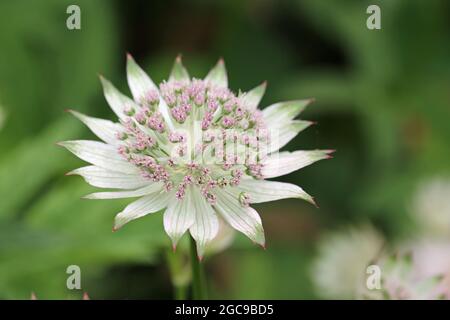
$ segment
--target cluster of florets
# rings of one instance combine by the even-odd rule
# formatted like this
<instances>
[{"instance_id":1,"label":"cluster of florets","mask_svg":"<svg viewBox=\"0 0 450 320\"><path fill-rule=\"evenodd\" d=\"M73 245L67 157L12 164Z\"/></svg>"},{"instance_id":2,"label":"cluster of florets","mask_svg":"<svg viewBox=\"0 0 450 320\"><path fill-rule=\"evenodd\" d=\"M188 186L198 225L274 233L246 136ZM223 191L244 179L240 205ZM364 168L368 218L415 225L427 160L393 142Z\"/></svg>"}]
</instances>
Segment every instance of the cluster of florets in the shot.
<instances>
[{"instance_id":1,"label":"cluster of florets","mask_svg":"<svg viewBox=\"0 0 450 320\"><path fill-rule=\"evenodd\" d=\"M195 113L195 120L201 121L201 126L202 130L206 130L212 127L225 129L236 128L245 130L254 127L258 128L264 126L262 116L260 110L249 110L242 104L240 99L233 94L228 88L214 86L203 80L194 79L190 82L176 81L163 82L160 87L162 97L170 109L170 113L173 119L180 124L184 123L191 113Z\"/></svg>"},{"instance_id":2,"label":"cluster of florets","mask_svg":"<svg viewBox=\"0 0 450 320\"><path fill-rule=\"evenodd\" d=\"M194 184L200 188L202 195L213 205L217 199L213 189L238 185L245 174L262 180L260 159L264 158L259 150L262 143L268 143L269 136L260 111L247 108L239 97L235 96L229 89L214 86L203 80L194 79L190 82L186 82L171 80L160 85L160 92L152 90L142 98L138 107L126 107L124 112L127 117L121 122L125 130L117 133L117 138L122 142L118 150L123 157L141 169L143 176L156 182L163 182L167 192L174 190L177 198L182 199L188 186ZM199 126L202 136L201 142L197 142L192 151L188 148L194 126ZM171 126L167 124L168 119L163 117L160 110L160 98L166 103ZM206 163L197 161L198 155L208 151L214 161ZM247 194L241 194L239 198L242 205L247 206L250 200ZM230 145L234 146L228 151Z\"/></svg>"}]
</instances>

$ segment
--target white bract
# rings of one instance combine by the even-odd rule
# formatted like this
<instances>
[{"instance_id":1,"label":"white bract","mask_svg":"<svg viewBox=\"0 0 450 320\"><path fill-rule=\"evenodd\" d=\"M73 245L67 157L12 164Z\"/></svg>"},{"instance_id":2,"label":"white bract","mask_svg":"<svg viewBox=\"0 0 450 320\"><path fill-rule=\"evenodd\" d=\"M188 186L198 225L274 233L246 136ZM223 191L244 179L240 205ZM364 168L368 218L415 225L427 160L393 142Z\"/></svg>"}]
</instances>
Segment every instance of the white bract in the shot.
<instances>
[{"instance_id":1,"label":"white bract","mask_svg":"<svg viewBox=\"0 0 450 320\"><path fill-rule=\"evenodd\" d=\"M165 209L164 227L175 248L182 235L188 230L197 243L198 254L201 259L207 245L218 235L219 219L223 219L231 227L241 232L260 245L265 246L264 232L260 217L250 204L289 198L301 198L313 203L313 198L296 185L264 180L287 174L330 156L331 150L296 151L278 153L279 149L312 123L294 119L311 100L300 100L273 104L262 111L257 109L266 87L265 83L247 92L236 95L228 89L227 75L222 59L203 80L191 78L178 57L175 62L168 80L157 86L129 55L127 61L127 77L133 100L118 91L108 80L101 78L106 100L119 119L117 123L84 115L74 111L70 112L91 129L103 142L78 140L59 143L90 165L70 172L79 175L95 187L119 190L94 193L85 197L92 199L139 198L115 216L114 231L134 219Z\"/></svg>"}]
</instances>

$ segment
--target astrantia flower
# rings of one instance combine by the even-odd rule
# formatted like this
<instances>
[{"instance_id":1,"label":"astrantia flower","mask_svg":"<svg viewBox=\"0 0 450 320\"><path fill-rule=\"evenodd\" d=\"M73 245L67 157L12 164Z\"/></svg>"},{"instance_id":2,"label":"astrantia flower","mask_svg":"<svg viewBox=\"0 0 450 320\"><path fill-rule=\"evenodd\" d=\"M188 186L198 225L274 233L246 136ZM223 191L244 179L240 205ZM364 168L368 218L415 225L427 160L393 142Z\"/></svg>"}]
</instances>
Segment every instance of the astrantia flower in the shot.
<instances>
[{"instance_id":1,"label":"astrantia flower","mask_svg":"<svg viewBox=\"0 0 450 320\"><path fill-rule=\"evenodd\" d=\"M321 242L318 257L313 265L313 280L318 293L321 297L339 299L379 299L395 300L418 299L450 299L450 255L448 249L448 243L441 243L422 241L399 246L395 249L389 248L384 244L385 241L379 233L369 226L356 229L351 229L346 232L333 234ZM373 265L379 267L380 288L368 288L369 277L375 276L367 268Z\"/></svg>"},{"instance_id":2,"label":"astrantia flower","mask_svg":"<svg viewBox=\"0 0 450 320\"><path fill-rule=\"evenodd\" d=\"M373 291L366 297L372 299L405 300L426 300L449 299L449 279L445 269L449 265L445 258L448 258L448 253L440 252L432 252L430 247L419 246L413 247L411 251L400 250L393 254L389 255L385 254L376 262L381 268L381 277L382 285L381 290ZM431 270L423 270L425 262L422 258L431 259L435 263L447 263L440 266L441 272L428 272Z\"/></svg>"},{"instance_id":3,"label":"astrantia flower","mask_svg":"<svg viewBox=\"0 0 450 320\"><path fill-rule=\"evenodd\" d=\"M74 111L70 111L91 129L103 142L78 140L62 142L63 146L83 160L93 164L75 170L70 173L81 175L91 186L121 190L95 193L86 196L91 199L138 198L115 217L114 231L132 220L164 209L164 227L174 246L188 229L196 242L199 256L203 255L206 245L218 234L219 218L261 246L266 245L261 218L249 204L288 198L301 198L313 203L313 198L296 185L264 180L287 174L318 161L329 157L330 150L299 151L278 153L279 149L285 145L301 131L312 123L294 119L311 100L302 100L276 103L260 111L257 107L265 91L265 83L248 92L235 94L228 89L227 76L223 61L219 61L203 80L190 78L180 59L176 59L169 79L157 86L129 55L127 61L127 79L134 99L129 98L118 91L108 80L101 78L106 100L119 119L118 123L86 116Z\"/></svg>"},{"instance_id":4,"label":"astrantia flower","mask_svg":"<svg viewBox=\"0 0 450 320\"><path fill-rule=\"evenodd\" d=\"M380 253L384 242L383 238L371 225L366 225L358 228L354 227L331 234L327 236L320 242L318 256L313 264L312 273L312 277L318 294L322 297L336 299L353 299L365 296L370 293L366 285L367 267L372 264Z\"/></svg>"}]
</instances>

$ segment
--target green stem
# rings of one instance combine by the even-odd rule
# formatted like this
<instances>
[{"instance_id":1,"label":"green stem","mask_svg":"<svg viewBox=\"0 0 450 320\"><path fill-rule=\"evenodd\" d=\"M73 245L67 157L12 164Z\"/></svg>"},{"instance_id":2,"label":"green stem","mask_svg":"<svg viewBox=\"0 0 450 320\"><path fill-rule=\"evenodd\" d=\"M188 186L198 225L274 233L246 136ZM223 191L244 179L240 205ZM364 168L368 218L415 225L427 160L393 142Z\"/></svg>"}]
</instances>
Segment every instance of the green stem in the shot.
<instances>
[{"instance_id":1,"label":"green stem","mask_svg":"<svg viewBox=\"0 0 450 320\"><path fill-rule=\"evenodd\" d=\"M195 240L194 240L191 235L190 239L191 247L191 254L192 276L192 291L194 300L206 300L207 298L206 282L203 265L200 261L198 257L197 249Z\"/></svg>"},{"instance_id":2,"label":"green stem","mask_svg":"<svg viewBox=\"0 0 450 320\"><path fill-rule=\"evenodd\" d=\"M174 292L175 300L186 300L187 296L187 290L186 286L182 285L177 285L179 286L174 286Z\"/></svg>"},{"instance_id":3,"label":"green stem","mask_svg":"<svg viewBox=\"0 0 450 320\"><path fill-rule=\"evenodd\" d=\"M185 300L187 297L187 287L188 275L184 269L183 264L182 257L178 254L174 252L167 250L166 257L170 273L171 280L174 291L174 296L176 300Z\"/></svg>"}]
</instances>

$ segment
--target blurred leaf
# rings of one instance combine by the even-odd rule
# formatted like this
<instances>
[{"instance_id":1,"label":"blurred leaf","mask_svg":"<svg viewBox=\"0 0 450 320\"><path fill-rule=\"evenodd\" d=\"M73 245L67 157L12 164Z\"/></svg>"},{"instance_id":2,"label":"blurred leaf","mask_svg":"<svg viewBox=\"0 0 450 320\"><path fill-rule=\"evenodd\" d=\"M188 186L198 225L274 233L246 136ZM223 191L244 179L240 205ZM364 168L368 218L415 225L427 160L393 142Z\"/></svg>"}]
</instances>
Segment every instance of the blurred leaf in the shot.
<instances>
[{"instance_id":1,"label":"blurred leaf","mask_svg":"<svg viewBox=\"0 0 450 320\"><path fill-rule=\"evenodd\" d=\"M7 1L0 2L0 38L2 45L0 60L8 63L0 64L0 96L9 116L0 136L0 145L2 149L11 148L27 135L36 134L57 117L64 108L77 106L86 109L93 94L98 92L96 73L111 65L116 39L110 35L114 34L114 21L109 1L76 1L81 8L82 30L68 30L66 26L66 9L73 1L52 0L43 2L18 0L13 2ZM100 38L102 43L98 45Z\"/></svg>"}]
</instances>

